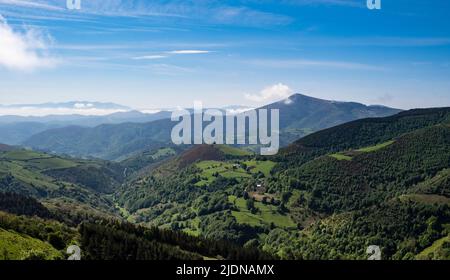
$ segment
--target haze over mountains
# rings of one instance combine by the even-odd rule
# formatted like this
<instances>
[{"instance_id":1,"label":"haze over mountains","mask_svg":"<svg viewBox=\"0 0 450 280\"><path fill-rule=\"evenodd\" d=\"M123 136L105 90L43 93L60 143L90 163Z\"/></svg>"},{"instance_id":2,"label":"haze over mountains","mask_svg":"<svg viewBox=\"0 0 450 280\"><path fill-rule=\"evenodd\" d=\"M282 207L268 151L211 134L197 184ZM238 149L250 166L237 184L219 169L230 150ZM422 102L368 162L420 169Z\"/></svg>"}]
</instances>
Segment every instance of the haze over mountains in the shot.
<instances>
[{"instance_id":1,"label":"haze over mountains","mask_svg":"<svg viewBox=\"0 0 450 280\"><path fill-rule=\"evenodd\" d=\"M80 157L96 157L111 160L122 159L141 152L170 144L170 132L175 123L163 116L169 117L169 112L160 112L160 113L146 116L156 118L152 121L127 121L123 119L123 123L115 124L110 122L94 127L79 126L61 127L53 127L48 130L37 132L22 140L21 144L38 150ZM281 144L286 145L297 139L315 131L358 119L370 117L382 117L391 115L401 111L396 109L380 106L367 106L359 103L347 102L338 102L318 99L299 94L294 94L290 98L266 106L261 108L280 109L280 116Z\"/></svg>"},{"instance_id":2,"label":"haze over mountains","mask_svg":"<svg viewBox=\"0 0 450 280\"><path fill-rule=\"evenodd\" d=\"M145 123L157 120L170 118L171 112L177 108L135 109L113 103L109 103L82 101L71 101L73 102L55 103L31 104L0 105L0 143L15 145L19 145L31 136L44 131L52 129L70 126L93 127L105 124L138 123ZM228 106L221 109L234 113L239 113L251 108L244 106Z\"/></svg>"},{"instance_id":3,"label":"haze over mountains","mask_svg":"<svg viewBox=\"0 0 450 280\"><path fill-rule=\"evenodd\" d=\"M61 115L105 115L114 113L131 111L132 109L126 106L121 105L109 102L103 102L77 101L71 101L69 102L51 102L39 104L22 104L0 105L0 116L38 116Z\"/></svg>"}]
</instances>

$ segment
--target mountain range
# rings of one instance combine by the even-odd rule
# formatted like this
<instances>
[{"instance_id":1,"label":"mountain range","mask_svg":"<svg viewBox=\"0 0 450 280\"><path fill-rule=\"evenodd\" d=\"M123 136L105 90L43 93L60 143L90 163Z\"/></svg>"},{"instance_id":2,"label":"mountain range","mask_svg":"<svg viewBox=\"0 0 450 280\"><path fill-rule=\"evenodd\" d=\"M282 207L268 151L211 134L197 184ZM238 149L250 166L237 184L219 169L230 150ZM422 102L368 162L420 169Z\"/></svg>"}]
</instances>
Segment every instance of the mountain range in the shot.
<instances>
[{"instance_id":1,"label":"mountain range","mask_svg":"<svg viewBox=\"0 0 450 280\"><path fill-rule=\"evenodd\" d=\"M152 122L139 123L104 124L94 127L85 127L75 126L54 128L32 135L20 144L44 151L80 157L88 156L111 160L119 160L147 150L169 145L171 129L175 125L171 120L163 118ZM362 104L350 102L338 102L318 99L299 94L295 94L288 99L262 107L264 109L280 109L280 116L281 144L286 145L297 139L315 131L353 120L369 117L384 117L400 112L400 110L379 106L367 106ZM159 117L163 117L164 113L160 113Z\"/></svg>"},{"instance_id":2,"label":"mountain range","mask_svg":"<svg viewBox=\"0 0 450 280\"><path fill-rule=\"evenodd\" d=\"M177 109L175 108L137 110L124 106L113 103L107 103L80 101L57 103L31 104L0 105L0 143L15 145L19 145L33 135L47 130L72 126L89 127L93 127L105 124L138 123L146 123L162 119L170 119L172 111ZM234 113L239 113L252 108L242 106L228 106L221 109Z\"/></svg>"}]
</instances>

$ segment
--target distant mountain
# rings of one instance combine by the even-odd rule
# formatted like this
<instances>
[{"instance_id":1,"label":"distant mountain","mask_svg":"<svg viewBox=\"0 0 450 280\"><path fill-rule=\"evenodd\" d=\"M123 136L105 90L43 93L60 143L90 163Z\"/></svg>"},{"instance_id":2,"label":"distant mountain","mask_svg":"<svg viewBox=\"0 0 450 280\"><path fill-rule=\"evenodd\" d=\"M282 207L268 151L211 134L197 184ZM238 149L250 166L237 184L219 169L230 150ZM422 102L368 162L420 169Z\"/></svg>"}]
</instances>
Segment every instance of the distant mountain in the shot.
<instances>
[{"instance_id":1,"label":"distant mountain","mask_svg":"<svg viewBox=\"0 0 450 280\"><path fill-rule=\"evenodd\" d=\"M128 156L153 148L170 145L170 134L174 123L167 118L153 122L136 124L103 125L92 128L68 127L49 130L37 134L24 141L24 145L45 151L84 157L90 156L113 160L122 159ZM400 110L379 106L367 106L359 103L327 101L310 97L304 95L296 94L285 100L262 107L264 109L280 109L281 144L286 145L312 132L346 122L367 117L382 117L398 113Z\"/></svg>"},{"instance_id":2,"label":"distant mountain","mask_svg":"<svg viewBox=\"0 0 450 280\"><path fill-rule=\"evenodd\" d=\"M166 111L163 111L151 114L142 113L138 111L129 111L125 112L119 112L103 116L64 115L51 115L39 117L9 116L0 116L0 143L4 143L14 145L18 145L33 135L47 130L71 126L93 127L105 124L136 123L142 123L151 122L157 120L169 118L171 113Z\"/></svg>"},{"instance_id":3,"label":"distant mountain","mask_svg":"<svg viewBox=\"0 0 450 280\"><path fill-rule=\"evenodd\" d=\"M0 152L9 151L14 149L14 147L8 146L10 145L0 144Z\"/></svg>"},{"instance_id":4,"label":"distant mountain","mask_svg":"<svg viewBox=\"0 0 450 280\"><path fill-rule=\"evenodd\" d=\"M55 125L42 123L28 122L20 122L22 123L2 124L0 122L0 143L3 143L11 145L18 145L31 136L40 132L55 128L61 126Z\"/></svg>"},{"instance_id":5,"label":"distant mountain","mask_svg":"<svg viewBox=\"0 0 450 280\"><path fill-rule=\"evenodd\" d=\"M51 125L57 125L62 126L75 125L91 127L100 125L101 124L115 123L130 122L147 122L170 117L170 111L163 111L152 113L142 113L142 112L133 110L133 111L118 112L106 115L99 116L91 115L57 115L35 116L0 116L0 125L4 124L31 123L39 123Z\"/></svg>"},{"instance_id":6,"label":"distant mountain","mask_svg":"<svg viewBox=\"0 0 450 280\"><path fill-rule=\"evenodd\" d=\"M72 126L48 130L37 134L22 143L25 146L53 153L82 157L93 157L111 160L121 160L140 152L170 146L170 138L171 128L173 124L169 118L148 123L135 123L107 124L98 126L93 128L76 126Z\"/></svg>"},{"instance_id":7,"label":"distant mountain","mask_svg":"<svg viewBox=\"0 0 450 280\"><path fill-rule=\"evenodd\" d=\"M55 103L29 104L0 105L0 142L7 142L12 144L16 144L36 133L49 129L73 125L87 127L92 127L104 124L115 124L127 122L131 122L142 123L170 117L170 111L155 110L142 112L133 109L129 107L113 103L109 103L82 101L70 101L72 102ZM27 134L27 129L23 128L31 128ZM5 137L3 134L9 134Z\"/></svg>"},{"instance_id":8,"label":"distant mountain","mask_svg":"<svg viewBox=\"0 0 450 280\"><path fill-rule=\"evenodd\" d=\"M300 94L295 94L287 99L262 107L265 109L279 109L280 113L280 125L282 137L282 144L285 145L299 138L316 131L359 119L373 117L383 117L393 115L400 112L402 110L381 106L367 106L363 104L352 102L342 102L319 99Z\"/></svg>"}]
</instances>

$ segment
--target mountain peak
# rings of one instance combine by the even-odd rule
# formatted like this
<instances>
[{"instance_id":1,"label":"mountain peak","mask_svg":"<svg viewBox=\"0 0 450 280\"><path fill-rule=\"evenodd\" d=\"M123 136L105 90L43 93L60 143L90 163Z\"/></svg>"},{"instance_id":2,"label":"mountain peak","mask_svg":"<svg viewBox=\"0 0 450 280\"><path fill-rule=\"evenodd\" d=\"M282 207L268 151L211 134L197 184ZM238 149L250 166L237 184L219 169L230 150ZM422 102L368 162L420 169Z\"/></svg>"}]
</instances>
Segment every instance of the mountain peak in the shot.
<instances>
[{"instance_id":1,"label":"mountain peak","mask_svg":"<svg viewBox=\"0 0 450 280\"><path fill-rule=\"evenodd\" d=\"M347 101L331 100L314 97L299 93L295 93L289 97L279 102L287 104L309 101L320 102L331 104L335 104L352 105L364 107L371 109L379 109L394 110L397 112L403 111L402 110L394 108L389 107L384 105L380 105L376 104L372 105L368 105L358 102L351 101Z\"/></svg>"}]
</instances>

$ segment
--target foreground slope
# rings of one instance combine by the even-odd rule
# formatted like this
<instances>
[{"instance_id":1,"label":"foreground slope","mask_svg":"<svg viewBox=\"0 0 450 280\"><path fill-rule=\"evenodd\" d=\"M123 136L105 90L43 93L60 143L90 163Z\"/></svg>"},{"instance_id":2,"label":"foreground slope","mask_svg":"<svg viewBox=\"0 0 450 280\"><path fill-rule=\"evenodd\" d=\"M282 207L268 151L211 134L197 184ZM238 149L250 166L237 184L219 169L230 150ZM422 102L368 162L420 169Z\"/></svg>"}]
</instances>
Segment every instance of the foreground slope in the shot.
<instances>
[{"instance_id":1,"label":"foreground slope","mask_svg":"<svg viewBox=\"0 0 450 280\"><path fill-rule=\"evenodd\" d=\"M57 211L50 214L49 210L42 212L45 207L36 200L16 194L0 192L0 200L7 203L0 205L0 260L61 260L67 258L66 249L72 245L80 246L81 260L186 260L219 259L248 260L272 259L273 257L255 248L249 250L245 250L234 244L218 240L211 240L193 237L179 232L154 228L145 228L121 221L115 218L106 218L94 215L86 216L81 221L72 219ZM24 212L17 206L21 200L27 200L30 204Z\"/></svg>"}]
</instances>

